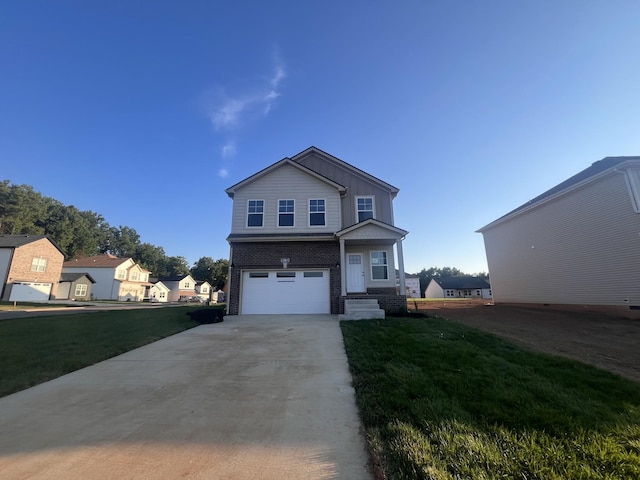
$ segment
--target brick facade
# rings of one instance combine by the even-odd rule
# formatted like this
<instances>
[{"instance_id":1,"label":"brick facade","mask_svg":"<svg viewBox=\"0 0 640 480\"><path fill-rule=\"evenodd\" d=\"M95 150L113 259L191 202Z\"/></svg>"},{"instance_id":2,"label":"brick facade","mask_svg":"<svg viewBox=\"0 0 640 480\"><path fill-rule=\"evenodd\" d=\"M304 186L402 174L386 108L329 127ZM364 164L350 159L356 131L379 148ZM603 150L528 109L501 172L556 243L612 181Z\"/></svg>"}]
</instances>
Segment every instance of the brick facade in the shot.
<instances>
[{"instance_id":1,"label":"brick facade","mask_svg":"<svg viewBox=\"0 0 640 480\"><path fill-rule=\"evenodd\" d=\"M2 292L2 300L6 301L10 298L11 287L13 282L29 282L52 283L51 297L55 298L62 269L62 264L64 260L64 255L59 249L46 238L37 240L15 248L8 273L5 286ZM44 272L35 272L31 270L34 257L46 260L46 267Z\"/></svg>"},{"instance_id":2,"label":"brick facade","mask_svg":"<svg viewBox=\"0 0 640 480\"><path fill-rule=\"evenodd\" d=\"M297 242L260 242L236 243L232 244L233 251L231 260L230 277L230 290L228 298L228 304L229 314L235 315L239 314L240 300L240 287L242 270L249 269L279 270L284 269L280 258L290 258L289 269L315 268L329 269L330 275L330 312L338 315L340 307L340 271L339 267L340 253L338 242L329 241L325 242Z\"/></svg>"},{"instance_id":3,"label":"brick facade","mask_svg":"<svg viewBox=\"0 0 640 480\"><path fill-rule=\"evenodd\" d=\"M345 299L371 299L373 298L377 300L380 308L384 310L388 313L403 313L407 311L407 299L406 295L398 295L395 291L395 289L387 289L387 292L383 292L384 289L368 289L368 294L351 294L347 296L340 297L340 312L344 312L344 307Z\"/></svg>"}]
</instances>

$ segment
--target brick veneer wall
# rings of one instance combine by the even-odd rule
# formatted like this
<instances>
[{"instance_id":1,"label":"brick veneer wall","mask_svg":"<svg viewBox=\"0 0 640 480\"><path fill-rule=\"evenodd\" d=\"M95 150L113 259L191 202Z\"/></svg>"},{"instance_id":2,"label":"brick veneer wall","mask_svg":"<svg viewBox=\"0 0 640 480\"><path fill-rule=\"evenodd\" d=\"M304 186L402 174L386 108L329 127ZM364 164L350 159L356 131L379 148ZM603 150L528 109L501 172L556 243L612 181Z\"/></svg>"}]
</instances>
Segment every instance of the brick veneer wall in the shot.
<instances>
[{"instance_id":1,"label":"brick veneer wall","mask_svg":"<svg viewBox=\"0 0 640 480\"><path fill-rule=\"evenodd\" d=\"M378 301L379 307L387 312L392 312L394 313L407 311L407 299L406 295L398 295L393 288L390 288L388 293L380 292L382 289L368 289L369 294L352 294L345 297L340 297L340 311L344 313L344 303L345 299L369 299L374 298ZM379 292L377 293L371 290L376 290Z\"/></svg>"},{"instance_id":2,"label":"brick veneer wall","mask_svg":"<svg viewBox=\"0 0 640 480\"><path fill-rule=\"evenodd\" d=\"M340 254L338 242L253 242L249 243L232 243L233 252L231 261L230 282L230 290L228 300L228 306L229 314L235 315L239 314L241 271L245 269L252 269L279 270L283 268L280 258L290 258L289 269L312 268L324 268L330 270L330 313L337 314L340 310L340 269L335 265L339 264Z\"/></svg>"},{"instance_id":3,"label":"brick veneer wall","mask_svg":"<svg viewBox=\"0 0 640 480\"><path fill-rule=\"evenodd\" d=\"M8 275L7 284L2 293L2 300L8 301L10 295L11 287L13 282L31 282L52 283L51 298L55 298L62 269L62 264L64 260L64 256L47 238L43 238L22 246L15 248ZM35 272L31 271L32 263L34 257L47 259L46 271L42 272Z\"/></svg>"}]
</instances>

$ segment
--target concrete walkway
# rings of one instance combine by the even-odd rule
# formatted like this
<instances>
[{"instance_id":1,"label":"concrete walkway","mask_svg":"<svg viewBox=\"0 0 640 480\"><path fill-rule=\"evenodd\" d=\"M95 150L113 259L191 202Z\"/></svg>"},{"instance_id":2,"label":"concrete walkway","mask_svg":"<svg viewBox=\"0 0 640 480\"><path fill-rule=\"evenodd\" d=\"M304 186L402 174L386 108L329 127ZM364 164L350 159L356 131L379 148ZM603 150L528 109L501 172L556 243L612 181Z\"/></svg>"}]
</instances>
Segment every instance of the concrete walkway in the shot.
<instances>
[{"instance_id":1,"label":"concrete walkway","mask_svg":"<svg viewBox=\"0 0 640 480\"><path fill-rule=\"evenodd\" d=\"M337 317L328 315L251 316L226 317L223 324L203 325L60 378L0 399L0 478L5 479L237 479L266 480L335 479L358 480L372 479Z\"/></svg>"}]
</instances>

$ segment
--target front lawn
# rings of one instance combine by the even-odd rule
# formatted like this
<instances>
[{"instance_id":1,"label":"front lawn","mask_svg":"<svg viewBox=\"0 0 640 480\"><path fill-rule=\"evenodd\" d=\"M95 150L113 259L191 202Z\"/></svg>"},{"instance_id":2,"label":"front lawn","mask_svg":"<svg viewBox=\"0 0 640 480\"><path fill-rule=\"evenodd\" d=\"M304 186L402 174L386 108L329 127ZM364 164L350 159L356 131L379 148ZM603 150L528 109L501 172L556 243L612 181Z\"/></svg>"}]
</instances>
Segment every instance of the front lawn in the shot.
<instances>
[{"instance_id":1,"label":"front lawn","mask_svg":"<svg viewBox=\"0 0 640 480\"><path fill-rule=\"evenodd\" d=\"M0 397L46 381L193 327L198 323L185 314L199 307L174 307L127 310L115 310L102 312L8 319L0 321Z\"/></svg>"},{"instance_id":2,"label":"front lawn","mask_svg":"<svg viewBox=\"0 0 640 480\"><path fill-rule=\"evenodd\" d=\"M359 407L373 454L379 459L389 479L618 479L640 478L640 385L609 373L574 361L528 352L488 334L442 319L397 319L348 322L341 323Z\"/></svg>"}]
</instances>

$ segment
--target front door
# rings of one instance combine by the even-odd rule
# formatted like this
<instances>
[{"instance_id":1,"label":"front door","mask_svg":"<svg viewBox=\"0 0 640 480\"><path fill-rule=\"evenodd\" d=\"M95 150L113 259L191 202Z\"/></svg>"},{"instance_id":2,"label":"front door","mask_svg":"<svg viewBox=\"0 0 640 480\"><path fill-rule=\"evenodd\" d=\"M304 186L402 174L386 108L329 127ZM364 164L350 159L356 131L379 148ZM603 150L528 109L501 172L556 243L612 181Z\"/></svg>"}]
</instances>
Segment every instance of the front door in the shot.
<instances>
[{"instance_id":1,"label":"front door","mask_svg":"<svg viewBox=\"0 0 640 480\"><path fill-rule=\"evenodd\" d=\"M361 293L365 292L365 277L363 259L363 255L358 253L349 253L347 256L347 293Z\"/></svg>"}]
</instances>

